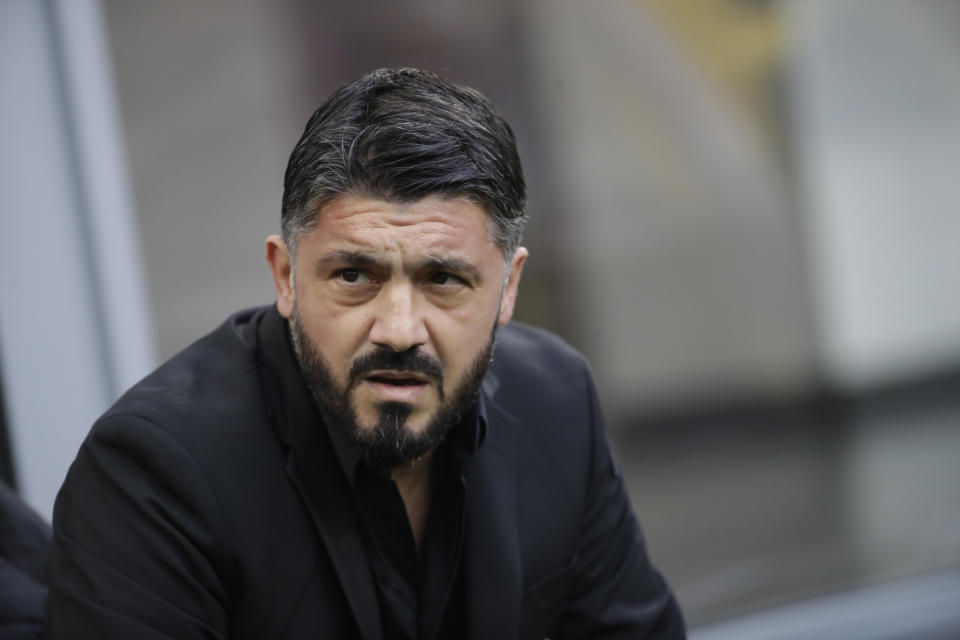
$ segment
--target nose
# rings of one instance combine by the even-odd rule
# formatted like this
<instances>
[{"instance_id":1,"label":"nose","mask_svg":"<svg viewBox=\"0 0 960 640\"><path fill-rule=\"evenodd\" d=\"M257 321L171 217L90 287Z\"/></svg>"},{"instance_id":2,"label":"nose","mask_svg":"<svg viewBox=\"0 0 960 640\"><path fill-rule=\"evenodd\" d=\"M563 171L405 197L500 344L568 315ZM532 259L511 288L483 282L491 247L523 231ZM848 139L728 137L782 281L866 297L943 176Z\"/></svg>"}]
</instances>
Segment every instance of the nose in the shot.
<instances>
[{"instance_id":1,"label":"nose","mask_svg":"<svg viewBox=\"0 0 960 640\"><path fill-rule=\"evenodd\" d=\"M370 340L379 347L386 348L396 352L402 352L425 344L428 336L427 329L412 286L404 283L392 283L381 291L377 301L374 321L370 331Z\"/></svg>"}]
</instances>

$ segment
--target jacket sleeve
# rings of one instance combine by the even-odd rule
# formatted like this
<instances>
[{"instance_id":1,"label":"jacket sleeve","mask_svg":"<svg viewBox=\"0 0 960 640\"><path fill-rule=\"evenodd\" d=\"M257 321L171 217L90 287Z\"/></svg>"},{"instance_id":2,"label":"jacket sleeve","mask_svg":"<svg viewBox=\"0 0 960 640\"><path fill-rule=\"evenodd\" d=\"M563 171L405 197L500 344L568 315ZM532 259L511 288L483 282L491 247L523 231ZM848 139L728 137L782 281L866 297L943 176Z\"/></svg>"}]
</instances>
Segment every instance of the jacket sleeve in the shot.
<instances>
[{"instance_id":1,"label":"jacket sleeve","mask_svg":"<svg viewBox=\"0 0 960 640\"><path fill-rule=\"evenodd\" d=\"M48 632L50 639L139 638L215 639L227 637L229 549L224 549L224 525L219 505L195 459L168 432L137 416L109 416L95 425L72 466L55 504L53 524L54 535L48 560Z\"/></svg>"},{"instance_id":2,"label":"jacket sleeve","mask_svg":"<svg viewBox=\"0 0 960 640\"><path fill-rule=\"evenodd\" d=\"M577 559L573 568L574 580L561 617L559 639L608 639L683 640L686 636L682 615L675 599L664 579L652 565L647 555L643 538L627 496L620 471L614 460L605 433L593 380L587 372L589 397L591 405L591 466L588 497L581 526Z\"/></svg>"}]
</instances>

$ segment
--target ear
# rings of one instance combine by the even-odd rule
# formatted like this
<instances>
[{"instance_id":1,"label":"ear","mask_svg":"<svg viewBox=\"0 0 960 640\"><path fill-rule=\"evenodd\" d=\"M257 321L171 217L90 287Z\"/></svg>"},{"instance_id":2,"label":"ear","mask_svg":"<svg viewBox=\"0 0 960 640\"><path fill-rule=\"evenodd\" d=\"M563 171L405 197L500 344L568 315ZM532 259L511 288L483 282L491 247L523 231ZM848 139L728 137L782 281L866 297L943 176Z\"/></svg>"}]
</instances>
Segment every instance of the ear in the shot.
<instances>
[{"instance_id":1,"label":"ear","mask_svg":"<svg viewBox=\"0 0 960 640\"><path fill-rule=\"evenodd\" d=\"M521 273L526 259L528 255L528 250L524 247L518 247L515 252L511 261L510 271L505 288L503 293L497 322L498 326L502 326L508 323L512 317L517 295Z\"/></svg>"},{"instance_id":2,"label":"ear","mask_svg":"<svg viewBox=\"0 0 960 640\"><path fill-rule=\"evenodd\" d=\"M269 235L266 240L266 252L265 256L272 274L277 298L277 307L280 314L285 318L289 319L293 315L294 298L291 257L288 248L280 235Z\"/></svg>"}]
</instances>

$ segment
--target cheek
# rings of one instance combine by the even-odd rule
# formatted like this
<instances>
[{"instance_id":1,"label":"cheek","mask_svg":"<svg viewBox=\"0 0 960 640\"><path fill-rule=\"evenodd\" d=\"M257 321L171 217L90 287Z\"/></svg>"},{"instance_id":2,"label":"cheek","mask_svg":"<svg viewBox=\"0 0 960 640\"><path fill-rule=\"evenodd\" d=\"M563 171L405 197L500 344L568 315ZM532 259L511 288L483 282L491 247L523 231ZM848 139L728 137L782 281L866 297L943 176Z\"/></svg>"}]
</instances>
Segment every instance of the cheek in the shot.
<instances>
[{"instance_id":1,"label":"cheek","mask_svg":"<svg viewBox=\"0 0 960 640\"><path fill-rule=\"evenodd\" d=\"M474 310L469 312L445 314L441 317L434 320L432 333L438 354L447 371L448 383L454 384L458 382L468 367L472 365L477 356L490 340L498 314L495 307L481 311Z\"/></svg>"},{"instance_id":2,"label":"cheek","mask_svg":"<svg viewBox=\"0 0 960 640\"><path fill-rule=\"evenodd\" d=\"M497 286L493 287L488 286L477 292L469 302L446 312L450 319L461 327L462 331L469 333L474 332L480 327L491 328L499 314L501 288Z\"/></svg>"},{"instance_id":3,"label":"cheek","mask_svg":"<svg viewBox=\"0 0 960 640\"><path fill-rule=\"evenodd\" d=\"M305 330L315 344L329 361L331 365L339 368L352 361L353 357L362 349L365 343L365 335L364 327L369 324L369 314L359 309L342 309L332 305L312 304L301 299L298 303L298 312Z\"/></svg>"}]
</instances>

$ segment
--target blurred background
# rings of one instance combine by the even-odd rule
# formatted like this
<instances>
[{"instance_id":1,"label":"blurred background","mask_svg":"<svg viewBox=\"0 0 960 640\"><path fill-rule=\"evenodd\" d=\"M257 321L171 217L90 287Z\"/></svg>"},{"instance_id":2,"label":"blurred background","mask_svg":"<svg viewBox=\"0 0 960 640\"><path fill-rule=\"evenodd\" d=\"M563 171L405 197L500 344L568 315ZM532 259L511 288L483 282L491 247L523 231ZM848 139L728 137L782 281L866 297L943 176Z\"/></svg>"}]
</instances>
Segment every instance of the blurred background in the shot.
<instances>
[{"instance_id":1,"label":"blurred background","mask_svg":"<svg viewBox=\"0 0 960 640\"><path fill-rule=\"evenodd\" d=\"M591 359L611 435L653 558L674 587L696 638L960 638L960 150L960 3L953 0L468 0L347 3L278 0L149 2L145 0L1 0L0 10L0 379L0 475L48 520L57 489L90 423L130 384L240 308L273 300L262 240L278 230L283 169L310 113L335 87L374 67L417 65L484 91L514 126L527 173L531 216L518 318L556 331Z\"/></svg>"}]
</instances>

